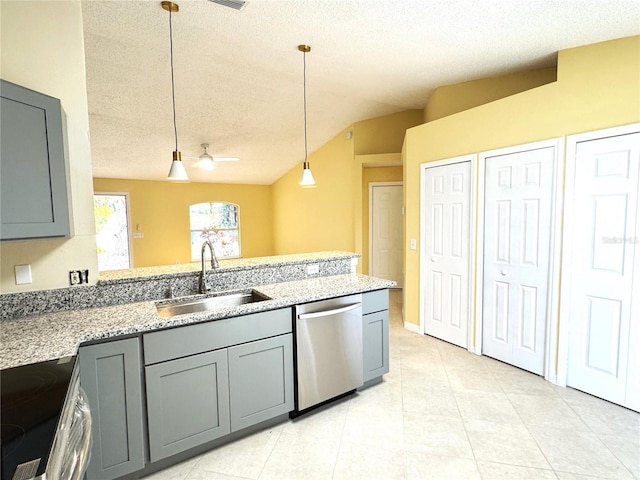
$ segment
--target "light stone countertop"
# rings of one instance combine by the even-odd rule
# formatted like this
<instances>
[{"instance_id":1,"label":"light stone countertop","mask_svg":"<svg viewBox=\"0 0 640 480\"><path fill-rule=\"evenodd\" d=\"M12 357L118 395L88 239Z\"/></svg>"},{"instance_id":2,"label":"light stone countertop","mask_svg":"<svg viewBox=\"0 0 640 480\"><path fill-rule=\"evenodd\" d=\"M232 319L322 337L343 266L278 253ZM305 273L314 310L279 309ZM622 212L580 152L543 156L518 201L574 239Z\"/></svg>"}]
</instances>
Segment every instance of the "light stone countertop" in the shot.
<instances>
[{"instance_id":1,"label":"light stone countertop","mask_svg":"<svg viewBox=\"0 0 640 480\"><path fill-rule=\"evenodd\" d=\"M0 369L75 355L81 343L146 332L279 308L334 297L393 287L395 282L354 273L257 286L252 289L272 299L233 307L221 307L215 310L177 316L170 318L161 318L156 311L156 302L152 301L98 308L68 311L2 321L0 325ZM220 295L226 292L217 292L211 295Z\"/></svg>"}]
</instances>

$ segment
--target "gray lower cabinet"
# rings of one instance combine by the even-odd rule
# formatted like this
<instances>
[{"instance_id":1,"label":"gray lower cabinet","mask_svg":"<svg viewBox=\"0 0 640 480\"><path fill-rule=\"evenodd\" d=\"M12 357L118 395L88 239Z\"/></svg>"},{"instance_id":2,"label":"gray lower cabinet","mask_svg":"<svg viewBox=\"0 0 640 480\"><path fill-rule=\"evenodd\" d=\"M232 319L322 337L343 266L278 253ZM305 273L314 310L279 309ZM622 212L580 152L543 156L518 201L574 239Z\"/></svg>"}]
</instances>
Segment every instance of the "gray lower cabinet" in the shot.
<instances>
[{"instance_id":1,"label":"gray lower cabinet","mask_svg":"<svg viewBox=\"0 0 640 480\"><path fill-rule=\"evenodd\" d=\"M380 377L384 374L389 372L389 340L388 305L388 289L364 293L362 297L363 323L363 363L364 367L363 378L364 382L366 382Z\"/></svg>"},{"instance_id":2,"label":"gray lower cabinet","mask_svg":"<svg viewBox=\"0 0 640 480\"><path fill-rule=\"evenodd\" d=\"M145 452L143 430L143 407L141 377L141 356L139 340L135 337L101 344L81 347L79 351L80 369L80 383L87 395L92 416L92 445L91 456L86 475L86 480L110 480L143 469L145 462Z\"/></svg>"},{"instance_id":3,"label":"gray lower cabinet","mask_svg":"<svg viewBox=\"0 0 640 480\"><path fill-rule=\"evenodd\" d=\"M154 462L193 448L242 429L290 412L294 409L292 328L292 309L286 308L190 325L177 328L143 334L147 398L150 461Z\"/></svg>"},{"instance_id":4,"label":"gray lower cabinet","mask_svg":"<svg viewBox=\"0 0 640 480\"><path fill-rule=\"evenodd\" d=\"M292 334L278 336L228 348L229 366L229 375L231 430L236 431L282 414L286 414L294 409L293 376L293 347Z\"/></svg>"},{"instance_id":5,"label":"gray lower cabinet","mask_svg":"<svg viewBox=\"0 0 640 480\"><path fill-rule=\"evenodd\" d=\"M2 119L0 123L0 136L2 140L0 147L0 223L0 239L7 240L53 237L66 237L70 235L70 213L67 188L67 165L65 157L64 121L60 100L0 79L0 108Z\"/></svg>"},{"instance_id":6,"label":"gray lower cabinet","mask_svg":"<svg viewBox=\"0 0 640 480\"><path fill-rule=\"evenodd\" d=\"M192 448L230 433L229 396L229 383L227 350L223 349L156 364L146 367L147 400L150 459L153 462Z\"/></svg>"}]
</instances>

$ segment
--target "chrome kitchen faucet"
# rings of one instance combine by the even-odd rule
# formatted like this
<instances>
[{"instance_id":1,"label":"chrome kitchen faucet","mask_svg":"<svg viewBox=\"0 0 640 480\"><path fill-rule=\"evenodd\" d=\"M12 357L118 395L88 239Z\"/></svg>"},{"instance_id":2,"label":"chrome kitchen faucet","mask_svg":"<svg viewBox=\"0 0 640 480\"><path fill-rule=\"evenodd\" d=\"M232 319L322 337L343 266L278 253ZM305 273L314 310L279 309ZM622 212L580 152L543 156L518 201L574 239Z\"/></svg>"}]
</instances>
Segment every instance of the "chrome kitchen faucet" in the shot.
<instances>
[{"instance_id":1,"label":"chrome kitchen faucet","mask_svg":"<svg viewBox=\"0 0 640 480\"><path fill-rule=\"evenodd\" d=\"M217 258L215 254L214 248L210 240L205 240L202 245L201 252L201 260L202 270L201 272L199 289L200 293L207 293L210 289L207 283L207 273L205 261L205 252L207 245L210 251L211 257L211 268L215 269L219 268L219 264Z\"/></svg>"}]
</instances>

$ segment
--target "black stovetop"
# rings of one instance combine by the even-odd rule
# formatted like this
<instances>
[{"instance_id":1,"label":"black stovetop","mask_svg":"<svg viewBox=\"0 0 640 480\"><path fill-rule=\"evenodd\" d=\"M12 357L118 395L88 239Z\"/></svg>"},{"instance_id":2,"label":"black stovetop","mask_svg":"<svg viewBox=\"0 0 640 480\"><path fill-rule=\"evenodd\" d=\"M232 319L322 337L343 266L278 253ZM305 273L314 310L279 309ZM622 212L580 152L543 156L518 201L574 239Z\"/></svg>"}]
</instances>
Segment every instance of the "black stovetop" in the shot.
<instances>
[{"instance_id":1,"label":"black stovetop","mask_svg":"<svg viewBox=\"0 0 640 480\"><path fill-rule=\"evenodd\" d=\"M18 465L35 460L41 459L34 475L40 476L45 470L69 385L72 379L76 360L75 356L51 361L41 362L8 369L0 370L1 407L0 412L1 434L1 480L11 479Z\"/></svg>"}]
</instances>

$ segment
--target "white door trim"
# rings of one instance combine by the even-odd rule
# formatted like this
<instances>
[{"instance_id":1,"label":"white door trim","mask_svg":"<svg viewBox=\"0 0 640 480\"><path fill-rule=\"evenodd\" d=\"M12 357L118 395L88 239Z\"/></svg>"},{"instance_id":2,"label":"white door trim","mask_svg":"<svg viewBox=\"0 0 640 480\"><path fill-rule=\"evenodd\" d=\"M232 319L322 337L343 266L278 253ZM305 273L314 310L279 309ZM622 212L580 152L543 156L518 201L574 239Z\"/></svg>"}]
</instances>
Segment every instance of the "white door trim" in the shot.
<instances>
[{"instance_id":1,"label":"white door trim","mask_svg":"<svg viewBox=\"0 0 640 480\"><path fill-rule=\"evenodd\" d=\"M524 151L554 147L554 176L552 188L553 193L551 215L551 251L548 278L549 289L547 302L544 371L544 378L554 383L556 379L557 336L558 322L560 254L561 238L559 226L561 218L562 206L561 186L563 149L564 143L562 137L520 145L482 152L478 155L477 204L476 256L475 283L476 292L475 297L475 353L481 354L483 325L482 311L483 305L483 281L484 269L482 252L484 251L484 224L480 219L485 207L485 179L486 159L498 155L506 155Z\"/></svg>"},{"instance_id":2,"label":"white door trim","mask_svg":"<svg viewBox=\"0 0 640 480\"><path fill-rule=\"evenodd\" d=\"M373 239L373 191L374 187L391 186L404 186L404 181L385 181L383 182L369 182L368 186L369 194L369 204L368 212L369 221L368 236L369 234L368 247L369 252L368 254L369 266L369 270L368 274L371 275L371 268L373 264L373 249L371 248ZM403 216L404 216L404 205L402 208ZM403 197L404 195L404 189L403 191ZM404 218L403 219L403 225L404 223ZM404 271L403 274L404 277Z\"/></svg>"},{"instance_id":3,"label":"white door trim","mask_svg":"<svg viewBox=\"0 0 640 480\"><path fill-rule=\"evenodd\" d=\"M569 338L569 324L571 301L572 255L571 255L574 238L573 223L574 205L572 200L575 193L575 183L576 149L578 143L591 140L636 133L640 132L640 123L627 125L572 135L566 137L566 164L564 184L564 218L562 224L563 233L562 246L563 251L561 268L562 274L560 281L560 288L563 294L559 306L559 317L563 319L559 324L557 343L558 347L557 356L557 374L556 383L561 386L566 386L568 362ZM638 302L637 298L631 302Z\"/></svg>"},{"instance_id":4,"label":"white door trim","mask_svg":"<svg viewBox=\"0 0 640 480\"><path fill-rule=\"evenodd\" d=\"M466 162L470 163L469 231L471 236L469 244L469 279L470 283L468 303L469 307L467 312L469 323L467 331L468 339L468 352L479 353L476 348L474 340L475 336L474 331L475 320L474 309L475 303L473 297L474 293L473 282L477 254L474 235L476 228L477 206L476 198L477 172L477 154L470 154L421 164L420 189L420 220L419 281L419 333L425 335L425 321L424 317L425 305L424 283L427 270L426 259L427 253L425 249L427 232L425 224L423 220L426 212L426 193L424 187L427 169L437 167Z\"/></svg>"}]
</instances>

